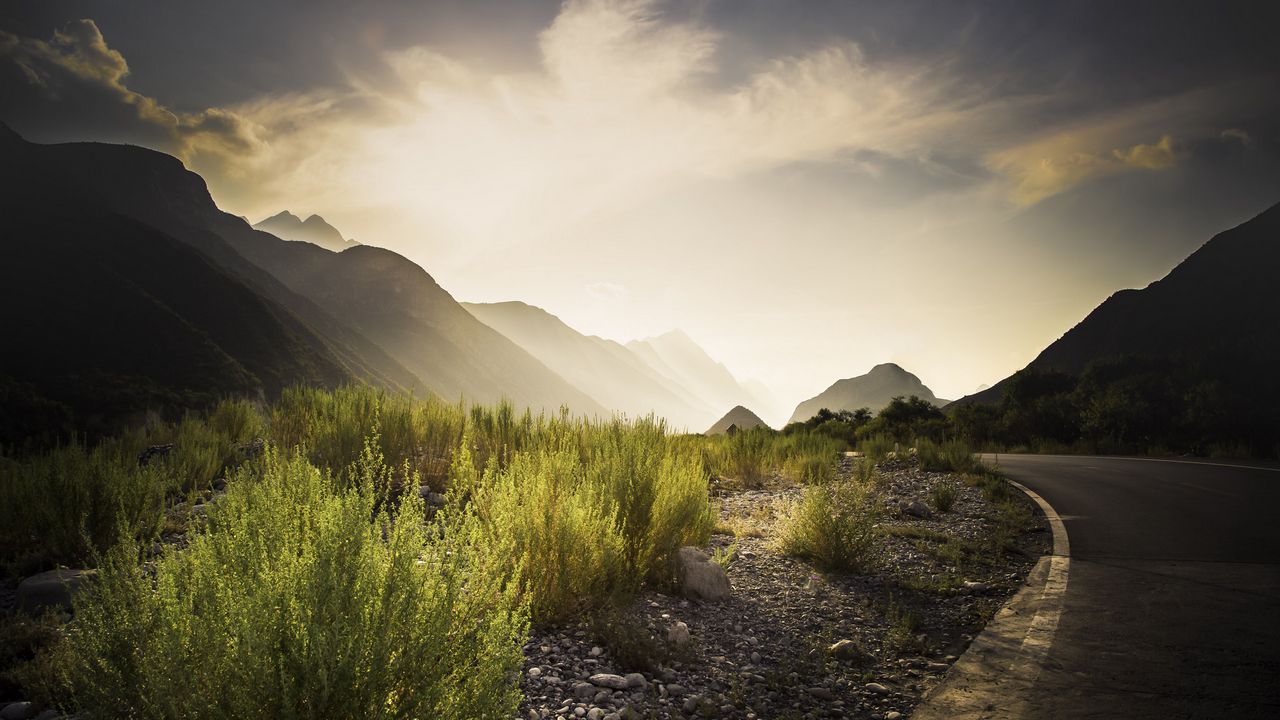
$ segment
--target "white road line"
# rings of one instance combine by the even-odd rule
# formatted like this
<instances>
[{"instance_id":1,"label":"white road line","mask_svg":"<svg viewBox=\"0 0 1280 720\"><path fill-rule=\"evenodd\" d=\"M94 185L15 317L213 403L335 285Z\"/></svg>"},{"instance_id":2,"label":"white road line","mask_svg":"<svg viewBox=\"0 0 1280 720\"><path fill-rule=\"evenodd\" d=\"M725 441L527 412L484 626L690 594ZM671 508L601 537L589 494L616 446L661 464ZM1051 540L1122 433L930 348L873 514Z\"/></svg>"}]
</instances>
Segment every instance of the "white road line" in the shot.
<instances>
[{"instance_id":1,"label":"white road line","mask_svg":"<svg viewBox=\"0 0 1280 720\"><path fill-rule=\"evenodd\" d=\"M1070 566L1070 543L1064 522L1052 506L1034 491L1019 483L1009 480L1011 484L1023 492L1040 506L1048 521L1053 535L1053 547L1048 577L1041 591L1037 609L1021 645L1018 656L1010 665L1009 673L1024 683L1024 687L1029 689L1036 683L1044 667L1060 621L1065 593L1067 588Z\"/></svg>"}]
</instances>

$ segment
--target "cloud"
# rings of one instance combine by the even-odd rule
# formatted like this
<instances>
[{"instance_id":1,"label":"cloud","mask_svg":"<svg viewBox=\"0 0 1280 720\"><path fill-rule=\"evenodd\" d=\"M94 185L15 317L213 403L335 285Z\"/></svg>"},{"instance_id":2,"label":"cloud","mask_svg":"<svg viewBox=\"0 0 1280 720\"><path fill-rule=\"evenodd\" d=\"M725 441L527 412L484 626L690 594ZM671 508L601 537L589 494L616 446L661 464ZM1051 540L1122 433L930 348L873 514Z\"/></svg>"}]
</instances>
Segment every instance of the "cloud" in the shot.
<instances>
[{"instance_id":1,"label":"cloud","mask_svg":"<svg viewBox=\"0 0 1280 720\"><path fill-rule=\"evenodd\" d=\"M588 284L584 288L589 296L600 301L612 301L628 297L630 293L627 287L621 284L602 281Z\"/></svg>"},{"instance_id":2,"label":"cloud","mask_svg":"<svg viewBox=\"0 0 1280 720\"><path fill-rule=\"evenodd\" d=\"M127 137L136 136L189 162L212 157L227 159L255 151L260 145L249 123L235 113L221 109L210 109L203 112L187 113L171 111L155 99L131 90L125 83L130 71L124 56L108 45L96 23L89 18L69 23L46 41L0 31L0 57L7 57L20 71L27 84L51 104L62 106L70 113L88 113L90 120L100 114L121 116L135 125Z\"/></svg>"},{"instance_id":3,"label":"cloud","mask_svg":"<svg viewBox=\"0 0 1280 720\"><path fill-rule=\"evenodd\" d=\"M1222 140L1229 141L1237 141L1247 148L1251 149L1256 147L1256 140L1247 132L1238 128L1229 128L1220 132L1219 136Z\"/></svg>"},{"instance_id":4,"label":"cloud","mask_svg":"<svg viewBox=\"0 0 1280 720\"><path fill-rule=\"evenodd\" d=\"M988 159L989 166L1006 177L1010 183L1009 198L1021 206L1033 205L1049 197L1062 193L1091 178L1135 170L1157 171L1174 167L1178 150L1173 137L1167 134L1150 144L1141 143L1107 150L1093 149L1100 140L1087 131L1075 130L1057 134L1029 144L996 153Z\"/></svg>"}]
</instances>

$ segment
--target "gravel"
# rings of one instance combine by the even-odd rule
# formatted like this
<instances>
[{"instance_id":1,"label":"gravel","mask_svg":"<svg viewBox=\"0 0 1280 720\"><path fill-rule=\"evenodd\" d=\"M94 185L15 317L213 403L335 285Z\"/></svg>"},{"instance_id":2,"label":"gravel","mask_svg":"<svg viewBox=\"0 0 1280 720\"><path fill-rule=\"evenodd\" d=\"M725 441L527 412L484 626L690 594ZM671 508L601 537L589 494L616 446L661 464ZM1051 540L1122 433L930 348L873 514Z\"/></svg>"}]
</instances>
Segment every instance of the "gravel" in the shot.
<instances>
[{"instance_id":1,"label":"gravel","mask_svg":"<svg viewBox=\"0 0 1280 720\"><path fill-rule=\"evenodd\" d=\"M878 563L865 574L823 574L805 562L779 554L773 538L779 505L799 497L801 490L774 478L764 490L719 490L722 524L736 526L740 535L716 534L705 551L732 552L728 570L733 596L720 602L699 602L649 589L634 599L617 614L629 632L611 642L585 618L561 626L536 629L526 646L521 686L525 694L519 717L537 720L589 716L607 720L634 718L895 718L908 717L924 693L937 683L995 612L1014 594L1049 543L1048 528L1031 503L1015 492L1013 501L1027 507L1027 523L1011 532L997 533L997 506L949 473L921 471L911 458L881 463L878 502L884 507ZM913 502L927 504L931 488L941 482L954 482L959 493L950 512L907 513ZM943 535L965 544L965 553L938 552ZM839 471L847 478L861 460L846 456ZM1002 553L993 552L996 536L1008 543ZM599 688L601 675L628 681L610 680ZM644 684L628 682L638 672Z\"/></svg>"}]
</instances>

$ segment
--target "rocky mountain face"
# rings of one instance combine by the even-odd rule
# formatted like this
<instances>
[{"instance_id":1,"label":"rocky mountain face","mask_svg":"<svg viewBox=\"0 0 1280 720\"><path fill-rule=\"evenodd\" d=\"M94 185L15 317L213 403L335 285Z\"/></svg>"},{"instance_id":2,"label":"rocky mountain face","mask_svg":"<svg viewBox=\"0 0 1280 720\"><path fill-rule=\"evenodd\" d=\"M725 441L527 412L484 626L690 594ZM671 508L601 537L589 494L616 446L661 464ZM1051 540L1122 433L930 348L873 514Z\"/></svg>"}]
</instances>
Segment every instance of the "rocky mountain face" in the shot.
<instances>
[{"instance_id":1,"label":"rocky mountain face","mask_svg":"<svg viewBox=\"0 0 1280 720\"><path fill-rule=\"evenodd\" d=\"M877 364L865 375L839 380L818 395L799 404L788 422L798 422L808 419L824 408L834 411L868 408L874 413L886 406L895 397L908 397L913 395L939 406L946 404L946 400L939 400L929 388L923 384L917 376L892 363Z\"/></svg>"},{"instance_id":2,"label":"rocky mountain face","mask_svg":"<svg viewBox=\"0 0 1280 720\"><path fill-rule=\"evenodd\" d=\"M739 405L734 407L719 420L712 425L704 434L709 435L725 434L732 428L736 431L743 431L768 425L748 408Z\"/></svg>"},{"instance_id":3,"label":"rocky mountain face","mask_svg":"<svg viewBox=\"0 0 1280 720\"><path fill-rule=\"evenodd\" d=\"M353 240L344 238L340 232L318 215L311 215L305 221L286 210L253 225L254 228L274 235L285 240L307 242L338 253L359 244Z\"/></svg>"},{"instance_id":4,"label":"rocky mountain face","mask_svg":"<svg viewBox=\"0 0 1280 720\"><path fill-rule=\"evenodd\" d=\"M123 217L190 247L215 267L275 307L319 355L333 358L328 364L344 369L334 377L351 377L395 388L431 390L447 398L465 397L468 401L493 402L505 397L522 407L554 409L566 405L579 414L605 414L604 408L505 337L472 317L418 265L390 251L358 245L338 254L309 243L289 242L252 228L244 220L218 210L201 178L170 156L136 147L89 143L41 145L27 143L8 131L4 141L7 183L34 189L28 195L50 198L60 208L86 208ZM34 345L25 351L36 365L46 350ZM291 381L311 381L312 375L280 373ZM94 241L87 228L77 234L77 243Z\"/></svg>"},{"instance_id":5,"label":"rocky mountain face","mask_svg":"<svg viewBox=\"0 0 1280 720\"><path fill-rule=\"evenodd\" d=\"M1230 393L1244 393L1259 402L1280 403L1280 385L1274 367L1280 355L1280 287L1275 276L1280 264L1280 204L1237 227L1217 234L1164 277L1142 289L1122 290L1112 295L1078 324L1039 354L1026 369L1056 372L1080 375L1090 364L1124 357L1173 359L1180 367L1207 383L1218 383ZM956 402L999 403L1008 379Z\"/></svg>"}]
</instances>

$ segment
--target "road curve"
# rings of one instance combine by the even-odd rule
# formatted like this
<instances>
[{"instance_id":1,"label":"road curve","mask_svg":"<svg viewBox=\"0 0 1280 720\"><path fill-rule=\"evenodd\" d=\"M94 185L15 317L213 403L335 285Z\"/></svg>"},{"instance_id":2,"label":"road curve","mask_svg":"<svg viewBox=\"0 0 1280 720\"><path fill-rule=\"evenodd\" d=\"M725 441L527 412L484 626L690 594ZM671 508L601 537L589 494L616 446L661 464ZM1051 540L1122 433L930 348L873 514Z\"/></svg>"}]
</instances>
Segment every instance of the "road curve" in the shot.
<instances>
[{"instance_id":1,"label":"road curve","mask_svg":"<svg viewBox=\"0 0 1280 720\"><path fill-rule=\"evenodd\" d=\"M1020 716L1032 718L1133 718L1280 717L1280 468L1148 459L1065 456L1000 455L986 457L1013 479L1039 493L1062 517L1070 540L1070 573L1057 630L1030 694L1021 700Z\"/></svg>"}]
</instances>

